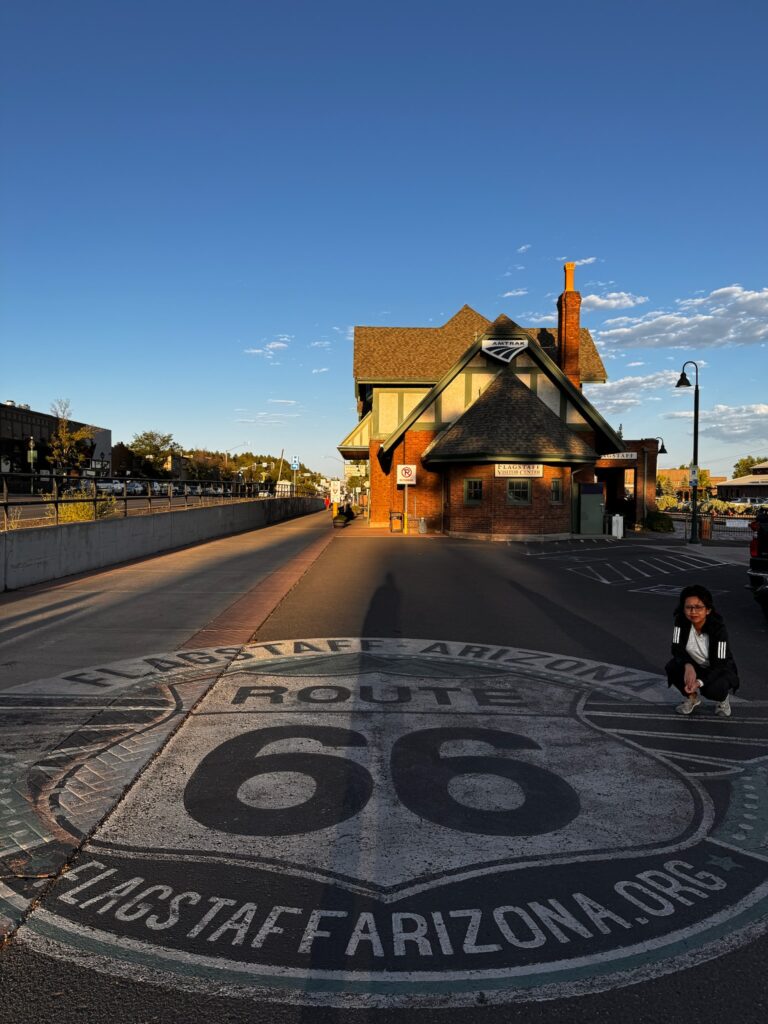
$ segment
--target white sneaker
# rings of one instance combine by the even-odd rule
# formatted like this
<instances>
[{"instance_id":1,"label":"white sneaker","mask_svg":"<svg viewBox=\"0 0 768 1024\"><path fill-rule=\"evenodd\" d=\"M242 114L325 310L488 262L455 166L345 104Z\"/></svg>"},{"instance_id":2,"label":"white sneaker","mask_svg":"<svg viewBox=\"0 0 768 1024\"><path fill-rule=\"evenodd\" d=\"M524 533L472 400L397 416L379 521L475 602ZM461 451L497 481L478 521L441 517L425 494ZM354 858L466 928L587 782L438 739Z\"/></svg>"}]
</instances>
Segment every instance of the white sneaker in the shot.
<instances>
[{"instance_id":1,"label":"white sneaker","mask_svg":"<svg viewBox=\"0 0 768 1024\"><path fill-rule=\"evenodd\" d=\"M692 713L696 707L697 707L702 703L697 694L694 699L687 699L682 703L676 706L676 711L681 714L688 715Z\"/></svg>"},{"instance_id":2,"label":"white sneaker","mask_svg":"<svg viewBox=\"0 0 768 1024\"><path fill-rule=\"evenodd\" d=\"M715 715L722 717L730 717L732 713L728 695L722 702L718 702L715 709Z\"/></svg>"}]
</instances>

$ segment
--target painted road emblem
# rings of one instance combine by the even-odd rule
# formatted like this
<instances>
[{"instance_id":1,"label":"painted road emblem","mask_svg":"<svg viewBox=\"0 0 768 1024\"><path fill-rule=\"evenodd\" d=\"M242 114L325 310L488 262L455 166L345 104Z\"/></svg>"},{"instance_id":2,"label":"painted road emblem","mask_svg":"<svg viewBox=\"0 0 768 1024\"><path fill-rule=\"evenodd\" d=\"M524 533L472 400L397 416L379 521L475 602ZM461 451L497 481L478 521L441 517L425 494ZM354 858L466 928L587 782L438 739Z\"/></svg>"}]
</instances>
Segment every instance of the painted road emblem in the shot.
<instances>
[{"instance_id":1,"label":"painted road emblem","mask_svg":"<svg viewBox=\"0 0 768 1024\"><path fill-rule=\"evenodd\" d=\"M227 992L287 1000L355 1005L438 1005L535 999L610 988L703 960L756 934L768 915L766 745L759 707L741 703L732 720L680 721L657 677L614 666L519 649L424 641L337 639L265 643L243 649L100 828L19 934L20 942L115 973L150 971L167 983L190 986L215 983Z\"/></svg>"}]
</instances>

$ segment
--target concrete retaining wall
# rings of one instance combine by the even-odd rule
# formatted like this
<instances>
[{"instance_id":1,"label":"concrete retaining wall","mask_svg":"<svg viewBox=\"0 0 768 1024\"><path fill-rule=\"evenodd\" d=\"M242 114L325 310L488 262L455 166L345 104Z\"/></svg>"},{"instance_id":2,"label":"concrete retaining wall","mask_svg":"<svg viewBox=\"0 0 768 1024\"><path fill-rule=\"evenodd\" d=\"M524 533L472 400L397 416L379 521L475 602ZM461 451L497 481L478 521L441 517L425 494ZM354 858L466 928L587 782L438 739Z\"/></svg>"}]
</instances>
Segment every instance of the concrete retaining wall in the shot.
<instances>
[{"instance_id":1,"label":"concrete retaining wall","mask_svg":"<svg viewBox=\"0 0 768 1024\"><path fill-rule=\"evenodd\" d=\"M107 567L131 560L241 532L247 531L320 510L324 507L323 499L313 498L272 498L124 518L0 532L0 590L12 590L86 571Z\"/></svg>"}]
</instances>

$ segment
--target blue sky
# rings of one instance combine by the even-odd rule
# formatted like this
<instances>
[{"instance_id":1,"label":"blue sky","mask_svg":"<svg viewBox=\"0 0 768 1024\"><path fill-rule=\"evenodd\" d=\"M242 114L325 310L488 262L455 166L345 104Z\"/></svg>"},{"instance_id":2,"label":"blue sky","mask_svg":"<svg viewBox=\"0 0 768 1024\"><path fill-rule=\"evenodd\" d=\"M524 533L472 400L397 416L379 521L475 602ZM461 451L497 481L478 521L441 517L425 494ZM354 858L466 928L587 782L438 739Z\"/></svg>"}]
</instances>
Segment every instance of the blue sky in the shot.
<instances>
[{"instance_id":1,"label":"blue sky","mask_svg":"<svg viewBox=\"0 0 768 1024\"><path fill-rule=\"evenodd\" d=\"M597 339L611 382L587 390L592 401L625 437L664 437L670 466L691 461L692 395L673 388L685 359L699 362L701 393L700 463L722 476L742 454L768 455L768 262L766 258L766 83L764 53L768 8L762 0L519 2L294 2L290 0L23 1L2 6L2 37L2 397L46 411L55 398L69 398L76 418L112 428L114 442L148 429L170 432L182 446L297 454L311 468L333 473L337 444L356 422L352 373L352 324L436 326L467 303L491 319L503 312L525 326L555 322L563 259L576 260L584 323Z\"/></svg>"}]
</instances>

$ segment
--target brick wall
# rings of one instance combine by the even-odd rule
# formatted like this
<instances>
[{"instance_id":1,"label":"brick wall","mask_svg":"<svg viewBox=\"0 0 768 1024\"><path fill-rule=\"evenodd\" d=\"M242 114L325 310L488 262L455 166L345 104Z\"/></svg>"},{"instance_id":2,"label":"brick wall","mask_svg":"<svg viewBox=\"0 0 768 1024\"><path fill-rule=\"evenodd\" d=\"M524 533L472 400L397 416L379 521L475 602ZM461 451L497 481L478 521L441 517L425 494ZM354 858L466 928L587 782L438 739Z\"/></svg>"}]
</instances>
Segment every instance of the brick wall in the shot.
<instances>
[{"instance_id":1,"label":"brick wall","mask_svg":"<svg viewBox=\"0 0 768 1024\"><path fill-rule=\"evenodd\" d=\"M454 534L505 535L537 535L571 533L571 472L569 468L543 466L543 477L532 479L532 500L529 506L516 506L507 504L507 478L495 478L493 465L451 467L449 471L450 532ZM464 505L464 480L469 477L483 480L483 504L478 506ZM556 505L551 502L551 480L556 477L562 478L562 502Z\"/></svg>"},{"instance_id":2,"label":"brick wall","mask_svg":"<svg viewBox=\"0 0 768 1024\"><path fill-rule=\"evenodd\" d=\"M442 496L442 478L440 473L428 470L421 463L421 454L435 436L436 431L408 431L405 437L392 452L391 468L386 474L377 457L382 442L372 441L370 446L371 492L370 526L388 525L391 511L404 512L404 487L396 484L396 470L399 465L415 465L417 469L417 484L409 488L408 509L410 517L426 517L429 532L441 530Z\"/></svg>"},{"instance_id":3,"label":"brick wall","mask_svg":"<svg viewBox=\"0 0 768 1024\"><path fill-rule=\"evenodd\" d=\"M370 469L371 489L370 526L389 526L390 511L404 512L404 488L396 486L396 466L406 464L417 465L417 485L409 490L409 517L426 518L428 531L487 536L541 535L571 533L571 497L572 475L570 467L543 466L543 477L532 479L532 500L530 506L515 506L507 504L507 478L495 478L493 465L446 467L440 471L430 471L421 464L421 454L436 435L434 431L409 431L393 451L390 471L385 473L378 459L380 441L372 441L370 448ZM483 480L483 503L479 506L464 505L464 480L469 477ZM554 504L551 500L551 480L557 477L562 480L562 503Z\"/></svg>"}]
</instances>

